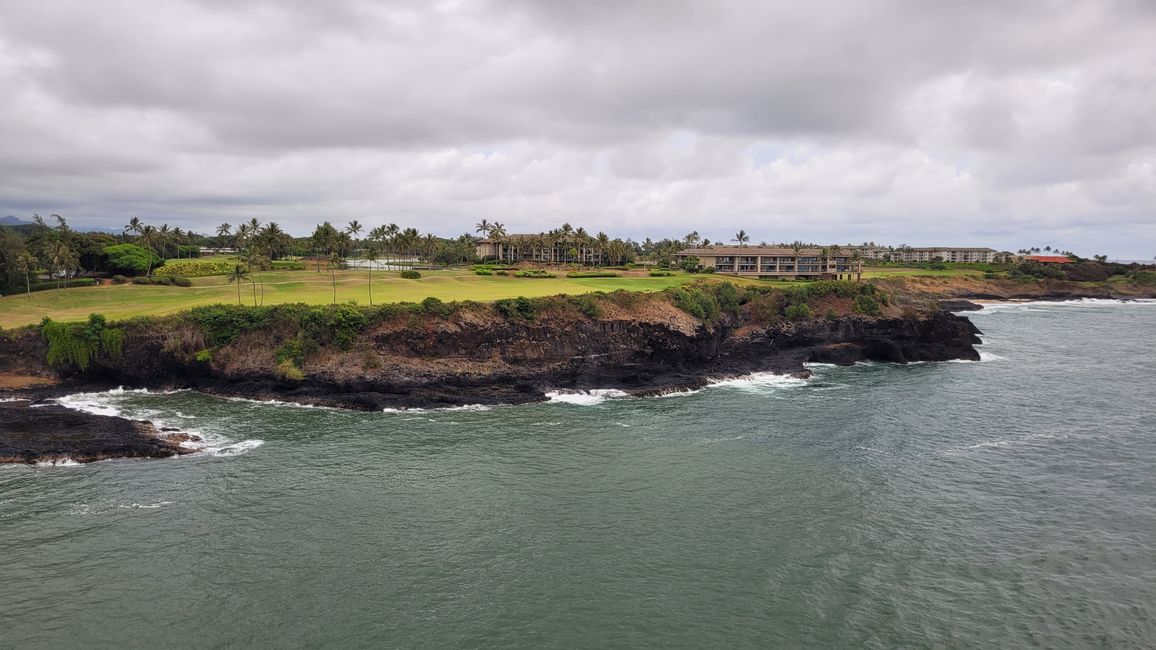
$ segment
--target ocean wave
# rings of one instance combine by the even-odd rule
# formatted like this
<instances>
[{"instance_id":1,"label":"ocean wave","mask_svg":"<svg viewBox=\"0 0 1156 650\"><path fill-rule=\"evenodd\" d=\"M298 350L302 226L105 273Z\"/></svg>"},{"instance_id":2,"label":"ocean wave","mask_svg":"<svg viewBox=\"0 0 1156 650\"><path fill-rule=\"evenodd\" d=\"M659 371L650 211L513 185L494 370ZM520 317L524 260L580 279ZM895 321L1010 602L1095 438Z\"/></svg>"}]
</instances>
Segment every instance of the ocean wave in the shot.
<instances>
[{"instance_id":1,"label":"ocean wave","mask_svg":"<svg viewBox=\"0 0 1156 650\"><path fill-rule=\"evenodd\" d=\"M559 403L583 406L599 405L609 399L619 399L631 396L626 392L615 389L593 389L586 391L552 391L545 394L549 403Z\"/></svg>"},{"instance_id":2,"label":"ocean wave","mask_svg":"<svg viewBox=\"0 0 1156 650\"><path fill-rule=\"evenodd\" d=\"M386 408L382 409L382 413L402 413L406 414L421 413L454 412L479 412L490 411L493 407L489 405L479 404L468 404L458 406L448 407L432 408L428 409L424 408Z\"/></svg>"},{"instance_id":3,"label":"ocean wave","mask_svg":"<svg viewBox=\"0 0 1156 650\"><path fill-rule=\"evenodd\" d=\"M966 312L966 315L978 315L1010 311L1040 312L1051 310L1039 308L1094 306L1128 306L1133 307L1156 306L1156 299L1117 299L1081 298L1072 300L1050 300L991 302L981 303L983 308L977 311Z\"/></svg>"},{"instance_id":4,"label":"ocean wave","mask_svg":"<svg viewBox=\"0 0 1156 650\"><path fill-rule=\"evenodd\" d=\"M239 456L259 447L264 444L264 441L259 439L251 439L216 447L207 447L203 449L203 453L211 456L224 457Z\"/></svg>"},{"instance_id":5,"label":"ocean wave","mask_svg":"<svg viewBox=\"0 0 1156 650\"><path fill-rule=\"evenodd\" d=\"M1006 360L1007 358L994 353L983 350L979 350L980 357L979 361L967 359L955 359L946 361L945 363L981 363Z\"/></svg>"},{"instance_id":6,"label":"ocean wave","mask_svg":"<svg viewBox=\"0 0 1156 650\"><path fill-rule=\"evenodd\" d=\"M713 388L733 388L750 391L762 391L768 389L799 387L807 384L807 380L787 375L765 372L759 372L732 378L711 380L706 387Z\"/></svg>"},{"instance_id":7,"label":"ocean wave","mask_svg":"<svg viewBox=\"0 0 1156 650\"><path fill-rule=\"evenodd\" d=\"M36 467L80 467L82 464L67 456L62 456L62 457L50 459L42 460L35 463Z\"/></svg>"}]
</instances>

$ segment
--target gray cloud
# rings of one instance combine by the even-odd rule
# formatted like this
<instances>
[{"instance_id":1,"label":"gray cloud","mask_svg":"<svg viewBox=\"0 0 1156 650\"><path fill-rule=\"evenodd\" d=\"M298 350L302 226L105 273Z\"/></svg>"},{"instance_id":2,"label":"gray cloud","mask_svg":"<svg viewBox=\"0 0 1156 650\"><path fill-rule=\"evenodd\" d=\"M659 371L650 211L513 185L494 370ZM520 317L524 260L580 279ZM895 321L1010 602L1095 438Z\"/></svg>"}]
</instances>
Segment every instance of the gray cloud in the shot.
<instances>
[{"instance_id":1,"label":"gray cloud","mask_svg":"<svg viewBox=\"0 0 1156 650\"><path fill-rule=\"evenodd\" d=\"M1150 2L1082 0L927 2L741 2L737 0L345 2L62 0L52 3L0 0L0 142L0 211L68 213L76 223L119 223L133 214L205 230L223 220L265 217L300 232L319 218L395 221L453 235L482 217L505 222L509 230L544 230L567 220L624 236L679 235L693 228L715 239L745 227L757 239L876 240L897 243L971 243L1013 248L1047 244L1134 257L1156 255L1156 48L1151 43L1156 14Z\"/></svg>"}]
</instances>

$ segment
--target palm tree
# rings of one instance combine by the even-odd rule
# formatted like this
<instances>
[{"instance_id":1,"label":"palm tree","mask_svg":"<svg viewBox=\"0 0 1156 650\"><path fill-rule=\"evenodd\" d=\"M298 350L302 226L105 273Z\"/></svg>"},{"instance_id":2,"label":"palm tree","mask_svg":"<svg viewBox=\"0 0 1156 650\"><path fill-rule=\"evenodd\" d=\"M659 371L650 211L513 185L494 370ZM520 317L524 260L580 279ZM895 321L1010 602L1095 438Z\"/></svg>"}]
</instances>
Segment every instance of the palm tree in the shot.
<instances>
[{"instance_id":1,"label":"palm tree","mask_svg":"<svg viewBox=\"0 0 1156 650\"><path fill-rule=\"evenodd\" d=\"M372 289L373 268L379 257L381 243L374 235L380 227L371 230L369 243L365 247L363 253L363 257L368 263L368 277L369 305L373 306Z\"/></svg>"},{"instance_id":2,"label":"palm tree","mask_svg":"<svg viewBox=\"0 0 1156 650\"><path fill-rule=\"evenodd\" d=\"M485 237L489 236L491 225L492 224L483 218L480 222L477 223L475 231Z\"/></svg>"},{"instance_id":3,"label":"palm tree","mask_svg":"<svg viewBox=\"0 0 1156 650\"><path fill-rule=\"evenodd\" d=\"M46 261L50 271L60 279L66 277L67 273L77 268L78 264L75 252L64 239L55 239L47 244L45 249ZM62 288L62 282L57 287Z\"/></svg>"},{"instance_id":4,"label":"palm tree","mask_svg":"<svg viewBox=\"0 0 1156 650\"><path fill-rule=\"evenodd\" d=\"M363 227L357 220L353 220L348 223L345 233L351 236L355 244L358 236L362 231Z\"/></svg>"},{"instance_id":5,"label":"palm tree","mask_svg":"<svg viewBox=\"0 0 1156 650\"><path fill-rule=\"evenodd\" d=\"M30 298L30 275L37 267L37 262L34 256L25 251L20 253L15 259L16 267L19 272L24 274L26 279L26 293Z\"/></svg>"},{"instance_id":6,"label":"palm tree","mask_svg":"<svg viewBox=\"0 0 1156 650\"><path fill-rule=\"evenodd\" d=\"M148 250L155 255L158 242L161 242L161 236L157 228L151 225L146 225L142 227L138 237L138 244L143 246ZM153 267L153 259L150 255L148 266L146 270L146 277L151 276L151 271Z\"/></svg>"},{"instance_id":7,"label":"palm tree","mask_svg":"<svg viewBox=\"0 0 1156 650\"><path fill-rule=\"evenodd\" d=\"M144 226L139 217L133 216L123 230L124 235L130 235L139 236L143 230Z\"/></svg>"},{"instance_id":8,"label":"palm tree","mask_svg":"<svg viewBox=\"0 0 1156 650\"><path fill-rule=\"evenodd\" d=\"M248 270L244 266L237 264L232 272L227 276L229 283L237 283L237 293L238 305L241 305L241 284L248 278L249 274Z\"/></svg>"},{"instance_id":9,"label":"palm tree","mask_svg":"<svg viewBox=\"0 0 1156 650\"><path fill-rule=\"evenodd\" d=\"M857 273L857 281L862 281L862 269L861 256L860 251L857 249L852 252L851 258Z\"/></svg>"},{"instance_id":10,"label":"palm tree","mask_svg":"<svg viewBox=\"0 0 1156 650\"><path fill-rule=\"evenodd\" d=\"M336 277L335 273L337 268L342 264L342 257L337 253L335 252L330 254L329 261L329 267L331 271L332 286L333 292L332 304L336 305Z\"/></svg>"},{"instance_id":11,"label":"palm tree","mask_svg":"<svg viewBox=\"0 0 1156 650\"><path fill-rule=\"evenodd\" d=\"M216 227L216 235L218 239L216 243L217 247L222 248L222 244L227 243L228 239L227 239L232 233L232 226L228 223L223 223Z\"/></svg>"},{"instance_id":12,"label":"palm tree","mask_svg":"<svg viewBox=\"0 0 1156 650\"><path fill-rule=\"evenodd\" d=\"M745 248L746 243L750 241L750 237L744 230L740 230L735 235L734 241L735 241L739 244L740 248Z\"/></svg>"}]
</instances>

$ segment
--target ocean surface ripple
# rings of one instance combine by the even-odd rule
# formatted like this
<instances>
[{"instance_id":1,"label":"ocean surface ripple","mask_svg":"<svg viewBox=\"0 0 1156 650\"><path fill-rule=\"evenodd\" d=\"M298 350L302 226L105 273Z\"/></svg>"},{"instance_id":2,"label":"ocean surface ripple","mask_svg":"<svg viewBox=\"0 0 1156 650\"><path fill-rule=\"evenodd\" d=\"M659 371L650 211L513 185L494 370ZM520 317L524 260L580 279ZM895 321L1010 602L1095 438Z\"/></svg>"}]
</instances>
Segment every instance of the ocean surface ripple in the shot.
<instances>
[{"instance_id":1,"label":"ocean surface ripple","mask_svg":"<svg viewBox=\"0 0 1156 650\"><path fill-rule=\"evenodd\" d=\"M808 381L763 374L722 379L699 391L636 399L615 391L557 392L540 405L367 413L215 398L191 392L114 391L64 397L70 407L145 419L195 432L206 440L204 453L179 458L56 466L0 466L0 647L679 647L1156 647L1156 398L1153 303L1090 302L995 305L973 315L985 339L982 362L812 367Z\"/></svg>"}]
</instances>

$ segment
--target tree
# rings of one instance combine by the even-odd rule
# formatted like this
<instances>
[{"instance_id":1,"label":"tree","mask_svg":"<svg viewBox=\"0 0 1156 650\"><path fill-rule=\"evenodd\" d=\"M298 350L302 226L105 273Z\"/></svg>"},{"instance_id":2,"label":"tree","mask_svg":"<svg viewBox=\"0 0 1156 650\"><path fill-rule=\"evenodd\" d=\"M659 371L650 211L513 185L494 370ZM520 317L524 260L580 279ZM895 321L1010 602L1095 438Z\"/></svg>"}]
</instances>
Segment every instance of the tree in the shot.
<instances>
[{"instance_id":1,"label":"tree","mask_svg":"<svg viewBox=\"0 0 1156 650\"><path fill-rule=\"evenodd\" d=\"M103 249L106 267L113 271L134 276L147 273L149 269L161 260L154 253L136 244L118 244L112 246L108 246Z\"/></svg>"},{"instance_id":2,"label":"tree","mask_svg":"<svg viewBox=\"0 0 1156 650\"><path fill-rule=\"evenodd\" d=\"M479 233L484 237L488 237L490 233L491 225L493 225L484 218L476 224L475 232Z\"/></svg>"},{"instance_id":3,"label":"tree","mask_svg":"<svg viewBox=\"0 0 1156 650\"><path fill-rule=\"evenodd\" d=\"M370 239L368 243L364 248L363 257L368 264L368 280L369 302L370 306L373 306L372 287L373 268L379 258L381 245L379 239L375 238L373 233L379 230L375 228L370 233Z\"/></svg>"},{"instance_id":4,"label":"tree","mask_svg":"<svg viewBox=\"0 0 1156 650\"><path fill-rule=\"evenodd\" d=\"M332 304L336 305L336 277L335 273L338 267L342 265L343 261L341 257L338 253L334 252L329 256L329 268L331 272L332 287L333 293Z\"/></svg>"},{"instance_id":5,"label":"tree","mask_svg":"<svg viewBox=\"0 0 1156 650\"><path fill-rule=\"evenodd\" d=\"M228 275L228 283L237 283L237 293L238 305L241 305L241 285L249 276L249 272L244 266L237 264L232 272Z\"/></svg>"},{"instance_id":6,"label":"tree","mask_svg":"<svg viewBox=\"0 0 1156 650\"><path fill-rule=\"evenodd\" d=\"M44 251L44 260L51 274L60 279L67 277L68 273L77 269L78 265L75 253L66 240L56 239L48 243ZM64 283L59 283L58 287L62 288Z\"/></svg>"},{"instance_id":7,"label":"tree","mask_svg":"<svg viewBox=\"0 0 1156 650\"><path fill-rule=\"evenodd\" d=\"M30 277L32 272L36 270L37 264L36 258L26 251L17 255L15 259L15 269L24 275L26 283L26 294L30 297Z\"/></svg>"},{"instance_id":8,"label":"tree","mask_svg":"<svg viewBox=\"0 0 1156 650\"><path fill-rule=\"evenodd\" d=\"M737 232L733 241L737 242L741 248L745 248L746 243L751 239L744 229Z\"/></svg>"}]
</instances>

